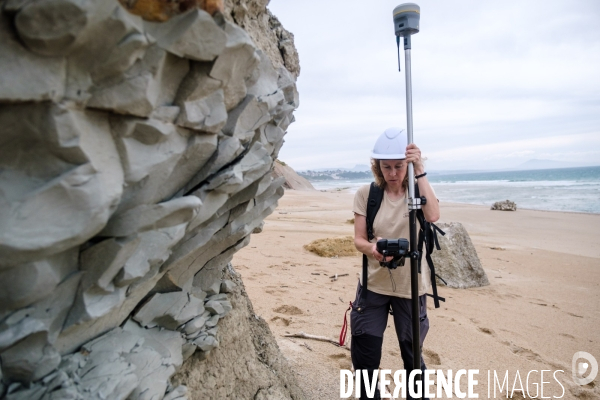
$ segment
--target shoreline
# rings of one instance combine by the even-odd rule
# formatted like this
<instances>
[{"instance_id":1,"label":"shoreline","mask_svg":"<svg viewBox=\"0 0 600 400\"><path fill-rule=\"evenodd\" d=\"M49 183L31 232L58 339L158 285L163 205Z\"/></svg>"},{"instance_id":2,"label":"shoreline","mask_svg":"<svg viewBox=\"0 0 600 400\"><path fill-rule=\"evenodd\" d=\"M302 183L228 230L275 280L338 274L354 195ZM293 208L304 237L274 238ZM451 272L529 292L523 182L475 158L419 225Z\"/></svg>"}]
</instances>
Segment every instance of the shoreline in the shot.
<instances>
[{"instance_id":1,"label":"shoreline","mask_svg":"<svg viewBox=\"0 0 600 400\"><path fill-rule=\"evenodd\" d=\"M523 211L541 212L550 213L578 214L588 215L595 216L600 216L600 211L599 213L576 211L552 210L535 209L527 208L522 208L517 205L517 212L522 210ZM507 211L491 210L489 206L473 203L464 203L456 202L440 201L440 204L453 205L464 205L480 207L484 207L491 211L506 212L515 212L513 211Z\"/></svg>"},{"instance_id":2,"label":"shoreline","mask_svg":"<svg viewBox=\"0 0 600 400\"><path fill-rule=\"evenodd\" d=\"M458 203L487 206L491 207L495 202L509 199L517 204L518 209L591 214L600 214L600 170L592 174L580 177L567 174L565 176L545 173L541 176L537 176L538 171L524 171L530 174L529 179L514 181L483 180L475 181L470 180L452 183L438 182L433 177L429 180L440 200ZM347 190L351 192L356 191L358 187L369 183L373 179L340 179L334 180L310 181L317 190Z\"/></svg>"},{"instance_id":3,"label":"shoreline","mask_svg":"<svg viewBox=\"0 0 600 400\"><path fill-rule=\"evenodd\" d=\"M431 328L424 345L424 360L430 369L478 369L483 372L477 391L481 397L486 397L485 370L509 371L550 370L564 370L565 374L559 374L566 391L563 399L600 398L599 378L594 387L577 388L571 379L571 358L576 351L585 351L600 358L600 340L596 332L600 323L600 250L596 243L600 233L600 216L550 211L522 210L515 212L492 211L486 206L441 202L442 222L459 222L467 229L490 282L490 286L468 289L455 289L439 286L440 295L447 298L440 309L434 309L432 300L427 303ZM353 194L335 190L331 192L286 190L276 210L266 219L262 233L253 235L250 244L235 255L231 264L240 272L256 313L267 321L282 352L296 371L309 399L339 398L340 369L351 369L349 351L328 343L284 337L285 334L302 332L337 339L349 301L353 301L361 265L360 257L322 258L304 249L304 245L316 239L353 235L353 226L346 221L352 217ZM402 368L392 320L385 334L381 368L396 370ZM560 386L548 386L549 395L560 395ZM336 275L341 276L335 281L328 277Z\"/></svg>"},{"instance_id":4,"label":"shoreline","mask_svg":"<svg viewBox=\"0 0 600 400\"><path fill-rule=\"evenodd\" d=\"M556 213L579 214L600 216L600 212L596 213L592 212L572 211L558 210L552 210L536 209L520 207L517 204L517 211L521 210L530 211L534 211ZM338 192L355 194L349 191L351 187L343 187L345 188L325 189L315 189L316 191L324 193L338 193ZM459 205L466 205L480 207L486 207L489 209L492 205L486 205L475 203L466 203L451 201L440 201L440 204L446 204L450 205L454 204ZM502 212L510 212L508 211L499 211Z\"/></svg>"}]
</instances>

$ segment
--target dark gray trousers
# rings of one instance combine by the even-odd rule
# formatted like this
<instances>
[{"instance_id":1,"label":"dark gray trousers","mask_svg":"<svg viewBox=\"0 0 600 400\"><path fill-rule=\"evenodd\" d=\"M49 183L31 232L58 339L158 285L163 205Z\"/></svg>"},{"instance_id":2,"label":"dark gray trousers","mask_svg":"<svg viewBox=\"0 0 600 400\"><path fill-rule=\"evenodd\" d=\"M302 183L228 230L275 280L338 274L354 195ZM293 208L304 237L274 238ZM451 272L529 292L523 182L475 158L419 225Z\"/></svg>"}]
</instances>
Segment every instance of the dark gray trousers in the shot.
<instances>
[{"instance_id":1,"label":"dark gray trousers","mask_svg":"<svg viewBox=\"0 0 600 400\"><path fill-rule=\"evenodd\" d=\"M402 298L378 294L367 290L366 298L361 298L362 287L359 282L357 289L355 301L353 305L350 318L352 339L351 344L351 355L354 368L369 371L369 377L374 369L379 369L384 332L387 326L390 308L393 313L394 324L404 366L408 376L413 369L412 332L412 318L411 299ZM426 295L419 296L420 310L420 346L422 347L429 328L429 321L427 316ZM364 391L364 387L361 380L361 399L367 399ZM425 371L426 367L423 359L421 356L421 370ZM377 392L375 399L380 398ZM360 306L361 312L356 310Z\"/></svg>"}]
</instances>

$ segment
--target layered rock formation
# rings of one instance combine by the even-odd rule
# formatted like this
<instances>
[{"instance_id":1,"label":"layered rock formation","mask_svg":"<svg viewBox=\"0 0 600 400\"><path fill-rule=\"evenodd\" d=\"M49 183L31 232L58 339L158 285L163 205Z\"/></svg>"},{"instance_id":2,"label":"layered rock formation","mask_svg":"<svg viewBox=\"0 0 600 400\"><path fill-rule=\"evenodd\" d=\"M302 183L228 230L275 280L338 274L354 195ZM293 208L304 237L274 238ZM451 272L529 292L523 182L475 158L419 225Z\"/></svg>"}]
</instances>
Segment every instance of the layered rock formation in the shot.
<instances>
[{"instance_id":1,"label":"layered rock formation","mask_svg":"<svg viewBox=\"0 0 600 400\"><path fill-rule=\"evenodd\" d=\"M266 321L255 314L240 277L229 264L224 277L236 283L230 296L233 309L230 315L219 323L219 329L227 333L221 335L221 343L207 358L203 352L196 352L171 379L174 387L186 386L189 393L197 394L189 397L206 400L243 399L269 400L274 399L305 398L296 381L295 371L291 370L280 351Z\"/></svg>"},{"instance_id":2,"label":"layered rock formation","mask_svg":"<svg viewBox=\"0 0 600 400\"><path fill-rule=\"evenodd\" d=\"M177 399L186 397L186 387L172 385L170 379L188 358L204 359L224 340L218 322L233 310L229 293L237 287L224 271L234 252L248 244L251 232L260 230L263 219L273 211L281 194L283 179L273 179L270 173L299 100L295 82L299 69L292 37L266 9L266 2L167 1L38 0L4 0L0 18L0 395L10 399ZM294 383L289 381L286 396L294 395Z\"/></svg>"}]
</instances>

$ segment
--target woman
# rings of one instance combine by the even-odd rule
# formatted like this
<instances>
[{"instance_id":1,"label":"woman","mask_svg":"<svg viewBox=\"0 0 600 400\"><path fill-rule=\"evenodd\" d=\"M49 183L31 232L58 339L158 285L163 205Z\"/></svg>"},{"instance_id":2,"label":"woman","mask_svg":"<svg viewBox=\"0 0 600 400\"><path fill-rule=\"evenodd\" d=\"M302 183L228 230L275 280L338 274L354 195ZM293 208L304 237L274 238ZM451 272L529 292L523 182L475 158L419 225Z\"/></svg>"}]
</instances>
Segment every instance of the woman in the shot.
<instances>
[{"instance_id":1,"label":"woman","mask_svg":"<svg viewBox=\"0 0 600 400\"><path fill-rule=\"evenodd\" d=\"M352 361L355 369L368 370L371 377L373 370L379 368L384 332L387 325L388 313L391 309L407 378L413 368L412 345L410 270L410 264L393 269L380 266L380 261L389 261L391 257L384 260L384 256L376 250L376 241L382 238L389 239L410 238L407 197L408 185L407 165L412 161L416 179L421 196L426 197L428 201L422 208L426 220L430 222L438 221L440 215L439 206L435 194L426 177L420 150L415 144L407 145L406 136L403 131L397 128L390 128L379 137L373 150L371 163L376 185L384 190L384 196L379 210L373 222L373 231L375 238L369 242L367 234L366 212L370 185L365 185L358 190L354 198L355 230L354 240L356 248L368 257L368 270L367 297L361 297L362 285L362 275L351 314L351 331L352 335L351 350ZM430 282L429 268L423 268L419 275L420 333L421 347L429 327L426 305L426 295ZM361 379L361 399L367 399ZM426 368L421 357L421 370ZM374 398L380 398L377 392Z\"/></svg>"}]
</instances>

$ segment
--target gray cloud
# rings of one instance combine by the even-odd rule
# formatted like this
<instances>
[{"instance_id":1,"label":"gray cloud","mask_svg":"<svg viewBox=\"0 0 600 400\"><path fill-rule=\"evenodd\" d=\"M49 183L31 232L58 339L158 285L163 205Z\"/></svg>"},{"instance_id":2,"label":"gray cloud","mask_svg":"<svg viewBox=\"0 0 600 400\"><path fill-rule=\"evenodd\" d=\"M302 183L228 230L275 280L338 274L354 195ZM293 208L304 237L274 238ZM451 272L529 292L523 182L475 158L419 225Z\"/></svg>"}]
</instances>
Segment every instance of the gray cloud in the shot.
<instances>
[{"instance_id":1,"label":"gray cloud","mask_svg":"<svg viewBox=\"0 0 600 400\"><path fill-rule=\"evenodd\" d=\"M512 167L532 158L544 158L600 165L600 69L600 1L505 1L501 2L424 0L417 3L421 6L421 32L413 36L413 98L415 141L422 149L431 168L439 169ZM399 3L387 1L372 2L340 0L291 2L286 0L272 0L268 7L294 35L301 62L302 72L298 82L302 103L296 114L297 122L290 126L280 158L297 169L343 166L366 163L375 138L388 126L405 126L404 73L397 72L397 57L391 17L393 8Z\"/></svg>"}]
</instances>

